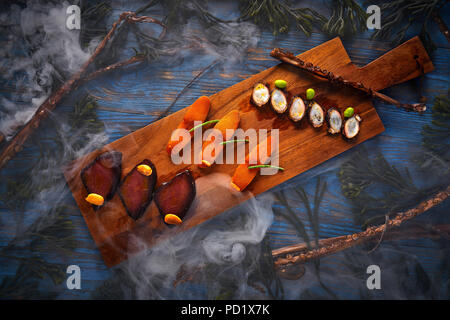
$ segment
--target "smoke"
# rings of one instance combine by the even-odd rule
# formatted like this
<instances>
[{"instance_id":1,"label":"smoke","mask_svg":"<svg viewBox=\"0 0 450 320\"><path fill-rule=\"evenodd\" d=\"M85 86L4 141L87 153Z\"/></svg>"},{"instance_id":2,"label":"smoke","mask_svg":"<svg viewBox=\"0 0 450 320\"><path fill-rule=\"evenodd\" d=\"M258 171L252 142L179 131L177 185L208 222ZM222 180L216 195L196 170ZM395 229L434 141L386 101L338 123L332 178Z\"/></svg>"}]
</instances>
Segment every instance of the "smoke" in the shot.
<instances>
[{"instance_id":1,"label":"smoke","mask_svg":"<svg viewBox=\"0 0 450 320\"><path fill-rule=\"evenodd\" d=\"M27 6L23 9L16 5L12 5L10 9L0 14L0 24L7 35L6 45L0 48L0 68L2 72L2 81L12 85L9 99L2 96L0 112L0 131L8 140L12 137L20 126L24 125L55 88L62 84L67 77L78 70L83 63L87 60L98 42L98 39L92 41L88 48L82 49L79 42L80 30L70 30L66 28L66 9L69 3L65 2L58 4L43 4L37 1L28 1Z\"/></svg>"},{"instance_id":2,"label":"smoke","mask_svg":"<svg viewBox=\"0 0 450 320\"><path fill-rule=\"evenodd\" d=\"M268 195L257 199L253 197L243 204L211 220L171 238L125 261L118 267L127 274L131 282L130 287L135 288L133 297L139 299L166 299L170 298L191 299L217 298L226 288L231 283L221 284L220 277L228 278L238 286L235 298L249 298L254 292L248 285L248 278L257 266L260 252L252 247L261 242L273 219L272 207L273 199ZM230 189L230 176L222 174L213 174L196 179L196 187L199 193L205 195L197 198L193 206L202 211L207 210L207 206L220 205L221 202L233 202L238 203L244 195ZM197 290L189 290L190 284L186 284L179 280L186 278L190 279L195 278L195 283L210 284L206 292ZM211 194L204 194L205 189L214 190L214 200L211 201ZM210 273L211 269L215 271L212 277ZM250 264L243 262L249 260ZM202 208L197 207L202 204Z\"/></svg>"},{"instance_id":3,"label":"smoke","mask_svg":"<svg viewBox=\"0 0 450 320\"><path fill-rule=\"evenodd\" d=\"M118 269L124 271L133 286L131 290L124 290L123 294L141 299L150 298L213 298L225 291L230 283L237 286L238 297L243 298L260 294L248 285L249 276L257 269L261 251L258 247L272 222L273 216L271 208L272 199L268 196L249 200L245 204L144 251L120 265ZM1 81L11 86L10 92L0 100L0 131L7 139L11 139L20 127L28 121L42 102L89 58L99 39L93 40L87 49L81 48L79 40L80 32L66 29L66 8L70 3L54 4L29 1L25 9L13 4L7 12L0 13L0 26L9 32L6 45L0 48L0 67L2 71ZM17 227L14 237L25 237L31 224L33 234L55 224L60 213L55 209L66 204L71 195L61 174L61 166L103 145L108 142L108 130L100 132L90 132L87 124L77 125L63 114L51 113L48 121L55 127L51 135L56 135L60 142L57 146L50 144L46 147L46 133L41 133L40 138L45 148L25 183L32 192L27 199L22 213L15 216ZM171 40L190 50L178 50L173 56L164 56L162 63L169 66L182 62L196 62L193 69L211 59L220 61L222 68L228 68L243 60L248 49L257 45L260 34L256 26L250 23L219 24L200 29L195 17L188 20L179 33L172 35ZM197 198L192 206L220 206L222 202L232 201L238 204L242 195L230 189L230 176L212 175L196 180L197 191L214 186L216 191L205 199ZM174 286L180 276L192 274L200 281L210 281L210 275L204 271L215 269L213 280L231 277L232 281L211 281L215 284L206 293L192 292L184 282ZM28 219L24 225L22 218L26 211ZM112 15L109 25L117 18Z\"/></svg>"}]
</instances>

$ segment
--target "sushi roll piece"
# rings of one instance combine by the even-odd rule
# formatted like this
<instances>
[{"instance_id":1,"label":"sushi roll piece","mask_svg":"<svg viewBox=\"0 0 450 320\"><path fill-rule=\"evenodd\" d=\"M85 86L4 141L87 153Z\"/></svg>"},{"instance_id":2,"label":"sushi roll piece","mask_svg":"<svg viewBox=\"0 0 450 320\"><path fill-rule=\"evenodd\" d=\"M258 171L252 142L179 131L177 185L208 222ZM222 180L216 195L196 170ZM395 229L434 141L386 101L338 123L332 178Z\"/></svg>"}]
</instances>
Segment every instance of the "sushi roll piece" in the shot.
<instances>
[{"instance_id":1,"label":"sushi roll piece","mask_svg":"<svg viewBox=\"0 0 450 320\"><path fill-rule=\"evenodd\" d=\"M341 113L338 109L334 108L330 108L327 112L326 120L328 125L328 132L331 134L336 134L341 132L343 121Z\"/></svg>"},{"instance_id":2,"label":"sushi roll piece","mask_svg":"<svg viewBox=\"0 0 450 320\"><path fill-rule=\"evenodd\" d=\"M303 118L305 114L306 108L305 104L302 98L298 96L297 96L293 98L289 111L289 118L296 123L301 121Z\"/></svg>"},{"instance_id":3,"label":"sushi roll piece","mask_svg":"<svg viewBox=\"0 0 450 320\"><path fill-rule=\"evenodd\" d=\"M313 101L312 101L308 112L308 116L309 120L313 127L318 128L322 126L324 122L325 118L325 114L323 109L317 102Z\"/></svg>"},{"instance_id":4,"label":"sushi roll piece","mask_svg":"<svg viewBox=\"0 0 450 320\"><path fill-rule=\"evenodd\" d=\"M121 175L122 153L114 150L112 151L104 152L98 156L82 170L80 175L83 184L86 189L88 194L85 200L93 206L94 210L97 210L113 197L120 182Z\"/></svg>"},{"instance_id":5,"label":"sushi roll piece","mask_svg":"<svg viewBox=\"0 0 450 320\"><path fill-rule=\"evenodd\" d=\"M257 83L254 87L252 92L251 101L254 105L258 107L262 107L266 105L269 101L270 97L270 93L269 89L265 84L261 83Z\"/></svg>"},{"instance_id":6,"label":"sushi roll piece","mask_svg":"<svg viewBox=\"0 0 450 320\"><path fill-rule=\"evenodd\" d=\"M154 188L157 180L157 173L154 165L149 159L145 159L133 168L122 181L119 187L119 195L128 215L135 220L139 219L144 213L146 209L152 200Z\"/></svg>"},{"instance_id":7,"label":"sushi roll piece","mask_svg":"<svg viewBox=\"0 0 450 320\"><path fill-rule=\"evenodd\" d=\"M171 180L163 184L156 190L154 198L157 207L166 224L171 225L178 225L182 223L183 219L191 206L196 194L195 181L189 169L178 174Z\"/></svg>"},{"instance_id":8,"label":"sushi roll piece","mask_svg":"<svg viewBox=\"0 0 450 320\"><path fill-rule=\"evenodd\" d=\"M282 114L287 110L288 106L288 104L287 99L285 93L281 90L277 88L276 88L272 91L270 101L272 109L278 114Z\"/></svg>"},{"instance_id":9,"label":"sushi roll piece","mask_svg":"<svg viewBox=\"0 0 450 320\"><path fill-rule=\"evenodd\" d=\"M360 123L362 120L360 116L356 114L346 120L344 124L343 133L344 137L349 140L354 138L359 134L360 128Z\"/></svg>"}]
</instances>

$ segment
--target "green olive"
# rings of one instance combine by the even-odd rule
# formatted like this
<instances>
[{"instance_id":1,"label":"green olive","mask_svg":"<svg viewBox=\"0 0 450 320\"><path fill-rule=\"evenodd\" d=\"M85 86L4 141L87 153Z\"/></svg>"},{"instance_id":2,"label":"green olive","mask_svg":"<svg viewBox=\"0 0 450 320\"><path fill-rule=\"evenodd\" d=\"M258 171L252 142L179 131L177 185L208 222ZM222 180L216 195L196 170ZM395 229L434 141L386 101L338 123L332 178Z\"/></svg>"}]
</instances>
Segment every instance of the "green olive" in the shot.
<instances>
[{"instance_id":1,"label":"green olive","mask_svg":"<svg viewBox=\"0 0 450 320\"><path fill-rule=\"evenodd\" d=\"M354 113L354 109L351 107L349 107L345 109L344 113L344 117L348 118L352 117Z\"/></svg>"},{"instance_id":2,"label":"green olive","mask_svg":"<svg viewBox=\"0 0 450 320\"><path fill-rule=\"evenodd\" d=\"M275 82L275 86L280 89L283 89L287 87L287 82L284 80L278 79L280 80L276 80Z\"/></svg>"},{"instance_id":3,"label":"green olive","mask_svg":"<svg viewBox=\"0 0 450 320\"><path fill-rule=\"evenodd\" d=\"M307 100L312 100L314 98L315 94L315 93L314 89L310 88L306 90L306 96Z\"/></svg>"}]
</instances>

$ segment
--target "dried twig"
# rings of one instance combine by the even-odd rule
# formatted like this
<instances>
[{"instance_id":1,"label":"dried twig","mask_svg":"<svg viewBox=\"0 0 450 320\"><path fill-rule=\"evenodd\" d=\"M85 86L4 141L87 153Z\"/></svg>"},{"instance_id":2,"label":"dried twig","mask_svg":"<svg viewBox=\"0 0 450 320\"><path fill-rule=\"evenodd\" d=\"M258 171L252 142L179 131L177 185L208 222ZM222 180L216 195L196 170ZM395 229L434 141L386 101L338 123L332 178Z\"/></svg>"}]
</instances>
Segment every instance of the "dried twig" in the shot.
<instances>
[{"instance_id":1,"label":"dried twig","mask_svg":"<svg viewBox=\"0 0 450 320\"><path fill-rule=\"evenodd\" d=\"M169 114L170 110L175 104L179 98L193 83L207 71L214 67L217 64L218 60L215 60L210 64L199 72L196 76L194 76L184 88L180 91L172 102L165 110L160 113L156 120L160 120L161 119Z\"/></svg>"},{"instance_id":2,"label":"dried twig","mask_svg":"<svg viewBox=\"0 0 450 320\"><path fill-rule=\"evenodd\" d=\"M450 41L450 33L447 26L444 21L436 10L434 12L433 10L432 16L434 20L438 26L440 30L444 35L449 43Z\"/></svg>"},{"instance_id":3,"label":"dried twig","mask_svg":"<svg viewBox=\"0 0 450 320\"><path fill-rule=\"evenodd\" d=\"M402 223L419 215L446 200L450 195L450 185L445 190L437 193L429 199L422 202L416 207L406 211L398 213L395 217L389 220L384 225L369 227L365 231L353 234L322 240L319 243L319 247L309 250L305 244L294 245L274 250L272 252L275 267L280 268L290 265L300 263L304 263L311 260L320 258L366 242L383 233L388 226L390 230L394 227L399 227Z\"/></svg>"},{"instance_id":4,"label":"dried twig","mask_svg":"<svg viewBox=\"0 0 450 320\"><path fill-rule=\"evenodd\" d=\"M85 62L77 73L76 73L48 98L44 102L37 110L31 119L8 143L2 151L0 155L0 169L11 159L13 155L21 150L25 142L35 129L39 126L40 122L44 119L55 109L56 105L60 100L74 89L77 85L86 71L88 67L102 51L115 32L118 26L125 22L133 23L140 22L155 23L163 27L160 37L161 38L165 35L166 29L164 24L158 20L145 16L137 17L135 13L127 11L121 14L116 22L112 26L109 32L97 47L91 57Z\"/></svg>"},{"instance_id":5,"label":"dried twig","mask_svg":"<svg viewBox=\"0 0 450 320\"><path fill-rule=\"evenodd\" d=\"M78 85L84 84L84 83L89 81L107 72L123 67L130 65L135 63L144 61L146 59L145 55L136 55L126 60L115 63L103 68L97 70L84 77L80 80Z\"/></svg>"},{"instance_id":6,"label":"dried twig","mask_svg":"<svg viewBox=\"0 0 450 320\"><path fill-rule=\"evenodd\" d=\"M390 97L366 87L361 82L354 82L344 79L340 76L335 76L332 72L322 69L318 66L313 65L312 63L306 62L296 56L291 52L278 48L274 48L271 53L271 56L281 61L289 64L311 73L319 77L327 80L332 84L348 86L364 92L371 97L376 98L388 104L403 108L410 111L423 112L427 109L424 103L410 104L402 103Z\"/></svg>"}]
</instances>

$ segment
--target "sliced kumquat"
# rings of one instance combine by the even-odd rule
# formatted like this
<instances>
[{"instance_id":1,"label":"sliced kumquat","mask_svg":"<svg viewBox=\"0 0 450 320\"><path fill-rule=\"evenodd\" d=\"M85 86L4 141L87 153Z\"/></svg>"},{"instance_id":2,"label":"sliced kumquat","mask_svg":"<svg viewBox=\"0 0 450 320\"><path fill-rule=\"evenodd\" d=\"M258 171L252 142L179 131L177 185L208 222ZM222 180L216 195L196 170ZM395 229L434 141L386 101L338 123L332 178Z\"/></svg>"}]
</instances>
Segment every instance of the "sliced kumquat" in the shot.
<instances>
[{"instance_id":1,"label":"sliced kumquat","mask_svg":"<svg viewBox=\"0 0 450 320\"><path fill-rule=\"evenodd\" d=\"M168 224L178 225L182 223L182 221L177 215L171 214L166 214L164 218L164 221Z\"/></svg>"},{"instance_id":2,"label":"sliced kumquat","mask_svg":"<svg viewBox=\"0 0 450 320\"><path fill-rule=\"evenodd\" d=\"M152 173L153 172L150 166L143 164L142 164L137 167L138 172L144 175L145 176L150 176Z\"/></svg>"},{"instance_id":3,"label":"sliced kumquat","mask_svg":"<svg viewBox=\"0 0 450 320\"><path fill-rule=\"evenodd\" d=\"M88 202L94 205L100 206L103 205L104 201L104 197L98 194L94 193L91 193L84 199Z\"/></svg>"}]
</instances>

